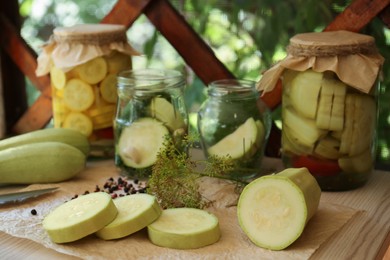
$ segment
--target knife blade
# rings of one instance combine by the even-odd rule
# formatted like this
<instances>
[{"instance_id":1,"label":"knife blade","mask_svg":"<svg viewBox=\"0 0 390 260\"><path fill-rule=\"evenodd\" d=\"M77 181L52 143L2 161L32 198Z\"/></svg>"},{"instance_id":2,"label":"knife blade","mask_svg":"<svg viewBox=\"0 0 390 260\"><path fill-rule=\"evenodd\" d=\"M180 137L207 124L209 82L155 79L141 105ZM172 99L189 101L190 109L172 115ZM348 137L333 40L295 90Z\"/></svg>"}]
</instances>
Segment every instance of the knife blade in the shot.
<instances>
[{"instance_id":1,"label":"knife blade","mask_svg":"<svg viewBox=\"0 0 390 260\"><path fill-rule=\"evenodd\" d=\"M17 192L2 194L0 196L0 205L13 202L20 202L30 198L36 197L56 190L59 187L55 187L53 188L49 188L34 190L29 191Z\"/></svg>"}]
</instances>

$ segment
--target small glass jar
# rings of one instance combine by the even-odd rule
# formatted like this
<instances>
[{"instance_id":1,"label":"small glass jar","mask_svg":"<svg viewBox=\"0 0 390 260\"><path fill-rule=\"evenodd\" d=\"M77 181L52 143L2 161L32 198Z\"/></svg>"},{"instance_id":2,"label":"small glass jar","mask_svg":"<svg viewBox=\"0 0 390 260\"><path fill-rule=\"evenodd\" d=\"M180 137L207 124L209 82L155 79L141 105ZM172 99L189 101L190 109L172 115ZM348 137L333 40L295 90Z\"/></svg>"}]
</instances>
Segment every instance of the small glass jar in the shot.
<instances>
[{"instance_id":1,"label":"small glass jar","mask_svg":"<svg viewBox=\"0 0 390 260\"><path fill-rule=\"evenodd\" d=\"M298 35L292 38L288 49L290 60L301 59L300 68L289 67L284 69L281 76L283 88L282 103L282 157L285 167L306 167L317 180L322 190L331 191L350 190L361 186L369 179L375 164L377 105L378 76L382 59L375 47L373 37L342 31L341 32L311 33ZM305 61L309 66L302 70Z\"/></svg>"},{"instance_id":2,"label":"small glass jar","mask_svg":"<svg viewBox=\"0 0 390 260\"><path fill-rule=\"evenodd\" d=\"M49 73L51 81L53 117L53 125L57 128L68 128L76 130L87 136L93 146L91 150L92 155L100 155L108 149L112 157L114 139L112 126L115 114L117 98L116 83L116 76L120 71L132 69L131 54L136 54L127 41L125 27L121 25L105 24L83 24L70 27L61 27L54 29L51 39L38 59L39 64L37 74L41 75Z\"/></svg>"},{"instance_id":3,"label":"small glass jar","mask_svg":"<svg viewBox=\"0 0 390 260\"><path fill-rule=\"evenodd\" d=\"M271 123L271 119L270 114L266 106L259 98L259 94L255 87L255 82L244 80L225 79L212 82L208 88L208 98L202 105L198 113L198 128L204 153L207 158L211 156L216 156L233 159L236 166L234 170L229 173L228 177L232 179L241 180L246 180L259 175L261 168L261 164L267 139L269 134Z\"/></svg>"},{"instance_id":4,"label":"small glass jar","mask_svg":"<svg viewBox=\"0 0 390 260\"><path fill-rule=\"evenodd\" d=\"M144 69L125 71L118 75L118 99L116 116L114 124L115 148L115 165L121 169L122 173L131 177L144 179L151 175L153 164L156 162L158 153L163 149L167 138L172 138L178 149L184 149L180 142L188 132L188 116L184 100L184 93L185 81L183 76L180 72L172 70Z\"/></svg>"}]
</instances>

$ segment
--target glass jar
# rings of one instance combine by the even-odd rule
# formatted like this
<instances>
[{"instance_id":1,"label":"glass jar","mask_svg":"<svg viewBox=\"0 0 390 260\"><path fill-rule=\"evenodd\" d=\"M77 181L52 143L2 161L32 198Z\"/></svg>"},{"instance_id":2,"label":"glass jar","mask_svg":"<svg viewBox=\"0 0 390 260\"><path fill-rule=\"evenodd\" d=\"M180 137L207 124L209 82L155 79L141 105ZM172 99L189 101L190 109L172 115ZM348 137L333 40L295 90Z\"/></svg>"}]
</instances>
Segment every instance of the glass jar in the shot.
<instances>
[{"instance_id":1,"label":"glass jar","mask_svg":"<svg viewBox=\"0 0 390 260\"><path fill-rule=\"evenodd\" d=\"M202 105L198 113L198 129L200 136L203 150L206 157L215 156L223 157L232 159L235 164L235 169L229 173L228 177L232 179L241 180L246 180L255 177L260 173L262 160L267 139L269 134L271 123L270 113L265 105L259 98L259 94L255 87L255 82L244 80L225 79L212 82L208 88L208 98Z\"/></svg>"},{"instance_id":2,"label":"glass jar","mask_svg":"<svg viewBox=\"0 0 390 260\"><path fill-rule=\"evenodd\" d=\"M180 142L188 132L188 117L183 94L185 83L183 75L179 72L171 70L143 69L141 70L133 70L121 72L118 76L118 99L116 116L114 125L115 133L115 165L121 169L122 173L131 177L145 179L151 174L152 166L156 162L159 151L164 148L165 141L170 137L177 145L177 149L184 149Z\"/></svg>"},{"instance_id":3,"label":"glass jar","mask_svg":"<svg viewBox=\"0 0 390 260\"><path fill-rule=\"evenodd\" d=\"M329 72L323 73L310 70L299 72L286 70L283 75L282 120L283 124L282 133L282 158L286 167L306 167L315 177L323 190L339 190L352 189L363 185L369 177L374 167L375 149L375 140L377 108L377 100L375 90L371 93L363 93L345 84L333 73ZM308 95L318 95L315 99ZM310 84L305 84L310 77Z\"/></svg>"},{"instance_id":4,"label":"glass jar","mask_svg":"<svg viewBox=\"0 0 390 260\"><path fill-rule=\"evenodd\" d=\"M100 155L108 146L113 148L114 138L112 126L115 114L117 98L116 83L116 76L120 71L132 69L131 55L136 53L127 42L126 35L126 29L123 25L101 24L84 24L70 27L60 27L55 29L50 41L38 59L39 64L37 74L42 75L46 73L50 74L52 94L53 122L54 127L75 129L88 137L92 145L91 154Z\"/></svg>"},{"instance_id":5,"label":"glass jar","mask_svg":"<svg viewBox=\"0 0 390 260\"><path fill-rule=\"evenodd\" d=\"M282 104L282 157L285 167L306 167L317 180L322 190L334 191L354 189L363 185L369 179L375 164L375 148L376 133L378 76L382 59L375 49L373 38L368 36L347 32L328 32L326 33L313 33L297 35L291 39L288 49L290 56L290 62L295 59L300 59L300 68L292 66L284 68L281 78L283 87ZM306 61L308 66L302 69Z\"/></svg>"}]
</instances>

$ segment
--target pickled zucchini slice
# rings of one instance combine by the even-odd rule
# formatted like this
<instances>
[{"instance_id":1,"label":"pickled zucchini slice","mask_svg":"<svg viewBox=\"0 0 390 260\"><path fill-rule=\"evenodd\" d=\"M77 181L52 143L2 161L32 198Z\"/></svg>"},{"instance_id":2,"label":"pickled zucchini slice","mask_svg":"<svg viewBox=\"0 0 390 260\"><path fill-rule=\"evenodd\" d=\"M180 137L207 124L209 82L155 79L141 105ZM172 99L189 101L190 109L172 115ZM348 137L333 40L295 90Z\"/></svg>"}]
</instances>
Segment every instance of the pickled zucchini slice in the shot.
<instances>
[{"instance_id":1,"label":"pickled zucchini slice","mask_svg":"<svg viewBox=\"0 0 390 260\"><path fill-rule=\"evenodd\" d=\"M105 59L101 57L97 57L77 67L76 68L79 78L89 84L96 84L100 82L100 81L104 79L107 73L107 64Z\"/></svg>"},{"instance_id":2,"label":"pickled zucchini slice","mask_svg":"<svg viewBox=\"0 0 390 260\"><path fill-rule=\"evenodd\" d=\"M60 69L56 67L52 67L50 71L50 78L52 83L55 88L59 90L63 89L66 83L67 78L65 72L64 72Z\"/></svg>"},{"instance_id":3,"label":"pickled zucchini slice","mask_svg":"<svg viewBox=\"0 0 390 260\"><path fill-rule=\"evenodd\" d=\"M100 84L100 91L102 98L106 101L110 103L116 103L117 99L117 90L116 85L117 87L117 82L116 75L112 74L110 74L105 77Z\"/></svg>"},{"instance_id":4,"label":"pickled zucchini slice","mask_svg":"<svg viewBox=\"0 0 390 260\"><path fill-rule=\"evenodd\" d=\"M135 194L132 195L121 197L114 200L114 203L118 210L118 214L116 218L109 224L102 229L95 233L100 238L107 240L116 239L124 237L134 233L144 228L150 224L154 221L161 215L162 211L155 197L151 195L147 194Z\"/></svg>"},{"instance_id":5,"label":"pickled zucchini slice","mask_svg":"<svg viewBox=\"0 0 390 260\"><path fill-rule=\"evenodd\" d=\"M107 64L108 73L115 74L127 69L131 69L132 67L132 63L131 59L128 55L115 51L110 55L105 57Z\"/></svg>"},{"instance_id":6,"label":"pickled zucchini slice","mask_svg":"<svg viewBox=\"0 0 390 260\"><path fill-rule=\"evenodd\" d=\"M78 79L70 79L65 86L63 95L63 99L65 104L70 110L77 111L83 111L89 108L93 104L94 100L94 95L93 88L88 84Z\"/></svg>"},{"instance_id":7,"label":"pickled zucchini slice","mask_svg":"<svg viewBox=\"0 0 390 260\"><path fill-rule=\"evenodd\" d=\"M164 142L169 133L168 129L159 121L152 118L143 118L137 121L136 121L129 126L123 129L120 135L118 143L118 153L125 165L134 168L145 168L151 166L156 162L159 151L164 146Z\"/></svg>"},{"instance_id":8,"label":"pickled zucchini slice","mask_svg":"<svg viewBox=\"0 0 390 260\"><path fill-rule=\"evenodd\" d=\"M164 210L160 217L154 222L148 226L148 236L152 243L159 246L177 249L193 249L202 247L213 244L219 240L220 234L219 222L216 216L206 211L193 208L172 208Z\"/></svg>"},{"instance_id":9,"label":"pickled zucchini slice","mask_svg":"<svg viewBox=\"0 0 390 260\"><path fill-rule=\"evenodd\" d=\"M72 129L77 131L88 137L89 136L90 136L93 130L93 124L90 118L82 113L78 112L70 112L66 117L64 121L63 127L66 128Z\"/></svg>"},{"instance_id":10,"label":"pickled zucchini slice","mask_svg":"<svg viewBox=\"0 0 390 260\"><path fill-rule=\"evenodd\" d=\"M179 111L175 110L174 106L167 100L161 97L157 97L152 99L150 107L150 112L152 116L153 117L164 123L171 131L173 131L180 128L184 128L185 124L183 119Z\"/></svg>"},{"instance_id":11,"label":"pickled zucchini slice","mask_svg":"<svg viewBox=\"0 0 390 260\"><path fill-rule=\"evenodd\" d=\"M208 150L209 155L225 156L229 156L233 159L238 159L243 157L251 151L255 150L259 145L259 141L258 137L259 135L258 131L261 130L258 126L254 119L252 118L247 119L245 123L240 126L232 133L228 135L221 140L213 146L211 146Z\"/></svg>"},{"instance_id":12,"label":"pickled zucchini slice","mask_svg":"<svg viewBox=\"0 0 390 260\"><path fill-rule=\"evenodd\" d=\"M75 241L94 233L110 223L116 216L118 212L109 194L102 192L95 193L80 196L61 205L56 208L45 217L42 224L47 233L52 241L56 243L65 243Z\"/></svg>"}]
</instances>

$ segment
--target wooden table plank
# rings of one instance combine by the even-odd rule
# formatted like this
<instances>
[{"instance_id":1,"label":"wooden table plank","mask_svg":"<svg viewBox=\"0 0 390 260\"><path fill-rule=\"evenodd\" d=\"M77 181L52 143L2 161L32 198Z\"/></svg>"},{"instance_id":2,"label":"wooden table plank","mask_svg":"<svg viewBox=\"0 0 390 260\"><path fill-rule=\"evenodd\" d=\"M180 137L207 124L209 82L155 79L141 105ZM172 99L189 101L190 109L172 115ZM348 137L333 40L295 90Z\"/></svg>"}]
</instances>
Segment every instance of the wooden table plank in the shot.
<instances>
[{"instance_id":1,"label":"wooden table plank","mask_svg":"<svg viewBox=\"0 0 390 260\"><path fill-rule=\"evenodd\" d=\"M352 208L359 211L355 217L336 233L315 252L311 259L360 259L364 260L369 259L382 259L383 256L390 256L390 251L388 250L390 238L388 236L390 229L390 185L390 172L376 171L368 183L364 186L355 190L343 192L325 192L322 194L321 203L331 203ZM52 259L59 257L68 257L58 253L39 244L26 239L15 238L5 233L0 232L0 259L23 259L32 254L35 258ZM266 158L265 167L274 169L278 171L283 168L279 159L274 159ZM108 166L103 162L99 162L100 165Z\"/></svg>"}]
</instances>

